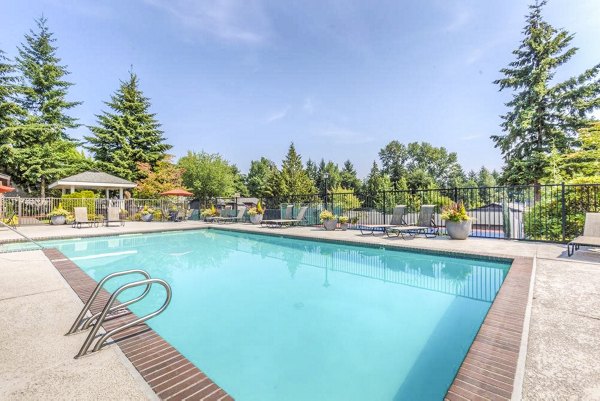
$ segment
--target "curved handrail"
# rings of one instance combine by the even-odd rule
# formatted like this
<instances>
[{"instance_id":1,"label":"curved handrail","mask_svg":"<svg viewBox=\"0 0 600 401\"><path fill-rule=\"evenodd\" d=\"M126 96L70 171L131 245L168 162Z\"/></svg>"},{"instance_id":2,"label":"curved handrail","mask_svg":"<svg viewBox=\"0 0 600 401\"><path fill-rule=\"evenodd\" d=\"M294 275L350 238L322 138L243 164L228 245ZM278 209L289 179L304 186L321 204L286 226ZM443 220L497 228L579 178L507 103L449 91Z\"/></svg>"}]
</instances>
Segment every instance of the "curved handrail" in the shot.
<instances>
[{"instance_id":1,"label":"curved handrail","mask_svg":"<svg viewBox=\"0 0 600 401\"><path fill-rule=\"evenodd\" d=\"M82 326L81 330L86 330L99 315L98 313L84 320L84 317L102 288L106 282L115 277L133 274L140 274L147 279L150 279L150 275L146 271L139 269L131 269L133 270L128 270L112 273L100 280L73 324L70 329L65 335L69 335L77 332L80 326ZM109 312L129 305L142 299L150 290L151 285L149 283L142 294L134 299L118 305Z\"/></svg>"},{"instance_id":2,"label":"curved handrail","mask_svg":"<svg viewBox=\"0 0 600 401\"><path fill-rule=\"evenodd\" d=\"M86 355L98 331L105 319L110 309L120 293L128 289L139 286L144 285L160 284L166 289L166 299L162 306L153 312L146 315L107 332L98 339L92 351L93 352L99 351L108 338L126 329L137 325L161 313L166 309L170 302L172 297L172 293L170 285L165 281L161 279L152 278L126 284L122 286L113 293L92 328L84 343L75 358L79 358Z\"/></svg>"}]
</instances>

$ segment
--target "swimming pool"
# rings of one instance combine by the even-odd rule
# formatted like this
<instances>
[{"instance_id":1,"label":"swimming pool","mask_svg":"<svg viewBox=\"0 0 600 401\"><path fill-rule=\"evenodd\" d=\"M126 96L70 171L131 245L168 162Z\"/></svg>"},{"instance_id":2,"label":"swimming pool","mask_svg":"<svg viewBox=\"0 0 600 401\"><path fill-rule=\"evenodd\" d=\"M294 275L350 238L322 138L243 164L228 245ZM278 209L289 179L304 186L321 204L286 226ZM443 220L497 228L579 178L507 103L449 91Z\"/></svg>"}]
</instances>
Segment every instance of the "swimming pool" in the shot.
<instances>
[{"instance_id":1,"label":"swimming pool","mask_svg":"<svg viewBox=\"0 0 600 401\"><path fill-rule=\"evenodd\" d=\"M166 312L147 323L237 400L420 400L441 399L452 381L508 271L509 263L362 247L223 231L204 230L45 242L56 247L96 280L111 272L132 268L143 268L153 276L166 279L173 287L173 300ZM153 296L132 308L138 314L157 306L163 299L158 288ZM119 284L114 281L108 290L114 290Z\"/></svg>"}]
</instances>

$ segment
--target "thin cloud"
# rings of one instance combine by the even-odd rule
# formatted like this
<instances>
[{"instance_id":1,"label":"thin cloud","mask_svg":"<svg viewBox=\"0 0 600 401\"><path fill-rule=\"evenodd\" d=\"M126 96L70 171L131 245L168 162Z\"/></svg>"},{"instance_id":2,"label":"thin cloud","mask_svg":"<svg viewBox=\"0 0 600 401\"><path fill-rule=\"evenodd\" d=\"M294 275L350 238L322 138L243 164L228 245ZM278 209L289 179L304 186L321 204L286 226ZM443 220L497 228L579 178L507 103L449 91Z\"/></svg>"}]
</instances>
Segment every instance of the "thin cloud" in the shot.
<instances>
[{"instance_id":1,"label":"thin cloud","mask_svg":"<svg viewBox=\"0 0 600 401\"><path fill-rule=\"evenodd\" d=\"M222 40L247 44L260 44L266 42L269 32L269 21L259 0L218 0L209 2L190 0L143 0L148 4L166 11L174 17L184 26L197 32Z\"/></svg>"},{"instance_id":2,"label":"thin cloud","mask_svg":"<svg viewBox=\"0 0 600 401\"><path fill-rule=\"evenodd\" d=\"M484 136L481 134L474 134L472 135L466 135L459 138L463 141L470 140L478 139Z\"/></svg>"},{"instance_id":3,"label":"thin cloud","mask_svg":"<svg viewBox=\"0 0 600 401\"><path fill-rule=\"evenodd\" d=\"M280 120L286 117L289 111L290 107L286 106L285 108L279 111L272 113L268 116L267 115L266 122L267 124Z\"/></svg>"},{"instance_id":4,"label":"thin cloud","mask_svg":"<svg viewBox=\"0 0 600 401\"><path fill-rule=\"evenodd\" d=\"M356 145L369 143L373 142L375 138L369 135L359 132L336 126L329 126L316 132L316 136L325 139L329 142L335 144Z\"/></svg>"},{"instance_id":5,"label":"thin cloud","mask_svg":"<svg viewBox=\"0 0 600 401\"><path fill-rule=\"evenodd\" d=\"M459 30L466 26L470 22L472 18L472 13L468 10L463 8L459 10L454 13L450 22L446 25L444 30L447 32L454 32Z\"/></svg>"}]
</instances>

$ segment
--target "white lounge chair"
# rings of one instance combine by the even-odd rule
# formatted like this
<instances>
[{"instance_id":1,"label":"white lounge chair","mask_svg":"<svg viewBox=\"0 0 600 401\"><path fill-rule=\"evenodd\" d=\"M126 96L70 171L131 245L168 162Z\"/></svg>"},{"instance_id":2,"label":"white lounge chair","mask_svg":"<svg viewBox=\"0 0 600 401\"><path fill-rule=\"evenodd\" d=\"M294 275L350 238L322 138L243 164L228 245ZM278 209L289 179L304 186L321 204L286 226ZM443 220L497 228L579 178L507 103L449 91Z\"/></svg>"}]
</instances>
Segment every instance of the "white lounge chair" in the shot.
<instances>
[{"instance_id":1,"label":"white lounge chair","mask_svg":"<svg viewBox=\"0 0 600 401\"><path fill-rule=\"evenodd\" d=\"M87 207L74 207L74 214L75 216L72 227L81 228L83 224L87 224L89 228L90 227L98 227L99 223L95 220L88 220L88 212Z\"/></svg>"},{"instance_id":2,"label":"white lounge chair","mask_svg":"<svg viewBox=\"0 0 600 401\"><path fill-rule=\"evenodd\" d=\"M304 206L299 209L298 215L294 218L277 219L265 220L261 221L261 226L264 225L268 227L287 227L296 225L300 225L304 221L306 213L308 209L308 206ZM288 210L291 217L293 209L293 205L289 205L286 209L286 216L288 216Z\"/></svg>"},{"instance_id":3,"label":"white lounge chair","mask_svg":"<svg viewBox=\"0 0 600 401\"><path fill-rule=\"evenodd\" d=\"M421 234L427 237L434 237L439 233L439 228L435 223L433 216L436 205L422 205L419 214L416 225L406 225L391 227L385 229L386 234L391 238L391 234L396 234L396 236L400 236L404 239L406 234L410 236L415 236Z\"/></svg>"},{"instance_id":4,"label":"white lounge chair","mask_svg":"<svg viewBox=\"0 0 600 401\"><path fill-rule=\"evenodd\" d=\"M107 218L104 225L109 226L111 222L112 223L118 223L121 225L119 226L124 226L124 222L120 215L120 208L118 207L108 207L107 212Z\"/></svg>"},{"instance_id":5,"label":"white lounge chair","mask_svg":"<svg viewBox=\"0 0 600 401\"><path fill-rule=\"evenodd\" d=\"M573 255L576 250L581 246L600 247L600 213L586 213L584 227L583 235L576 238L567 244L567 251L569 257Z\"/></svg>"},{"instance_id":6,"label":"white lounge chair","mask_svg":"<svg viewBox=\"0 0 600 401\"><path fill-rule=\"evenodd\" d=\"M404 221L404 217L406 205L396 205L393 210L392 216L391 220L389 224L359 224L358 227L362 235L366 233L374 235L375 231L379 231L384 232L389 228L406 225Z\"/></svg>"},{"instance_id":7,"label":"white lounge chair","mask_svg":"<svg viewBox=\"0 0 600 401\"><path fill-rule=\"evenodd\" d=\"M214 222L220 223L233 222L241 221L244 217L245 212L246 210L246 206L242 206L238 208L236 216L226 217L215 217L211 220Z\"/></svg>"}]
</instances>

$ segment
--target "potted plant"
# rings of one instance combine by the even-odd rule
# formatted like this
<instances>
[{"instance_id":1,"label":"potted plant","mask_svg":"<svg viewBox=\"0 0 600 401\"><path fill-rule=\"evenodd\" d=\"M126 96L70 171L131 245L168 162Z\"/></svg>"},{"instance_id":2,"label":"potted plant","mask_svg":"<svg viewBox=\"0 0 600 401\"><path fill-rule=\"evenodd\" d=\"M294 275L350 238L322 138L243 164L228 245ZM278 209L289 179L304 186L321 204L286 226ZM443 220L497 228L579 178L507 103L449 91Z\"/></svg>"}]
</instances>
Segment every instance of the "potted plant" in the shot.
<instances>
[{"instance_id":1,"label":"potted plant","mask_svg":"<svg viewBox=\"0 0 600 401\"><path fill-rule=\"evenodd\" d=\"M253 207L248 210L248 215L250 216L250 220L252 224L260 224L263 218L264 212L264 208L263 210L260 200L255 207Z\"/></svg>"},{"instance_id":2,"label":"potted plant","mask_svg":"<svg viewBox=\"0 0 600 401\"><path fill-rule=\"evenodd\" d=\"M119 214L119 219L122 220L126 220L128 216L128 211L124 209L120 209Z\"/></svg>"},{"instance_id":3,"label":"potted plant","mask_svg":"<svg viewBox=\"0 0 600 401\"><path fill-rule=\"evenodd\" d=\"M342 231L346 231L348 227L349 217L347 216L340 216L338 219L339 224L340 222L340 227Z\"/></svg>"},{"instance_id":4,"label":"potted plant","mask_svg":"<svg viewBox=\"0 0 600 401\"><path fill-rule=\"evenodd\" d=\"M472 219L467 214L466 210L463 203L459 202L446 207L445 207L441 216L444 221L445 219L445 224L448 235L453 239L466 240L471 231Z\"/></svg>"},{"instance_id":5,"label":"potted plant","mask_svg":"<svg viewBox=\"0 0 600 401\"><path fill-rule=\"evenodd\" d=\"M212 206L209 208L203 209L201 212L201 216L205 218L205 220L207 220L212 217L216 217L219 216L219 212L214 205L210 205Z\"/></svg>"},{"instance_id":6,"label":"potted plant","mask_svg":"<svg viewBox=\"0 0 600 401\"><path fill-rule=\"evenodd\" d=\"M320 213L320 218L322 222L325 229L326 230L331 231L336 229L337 223L337 219L335 215L331 212L327 210L324 210L324 211Z\"/></svg>"},{"instance_id":7,"label":"potted plant","mask_svg":"<svg viewBox=\"0 0 600 401\"><path fill-rule=\"evenodd\" d=\"M360 217L358 216L354 216L350 218L349 223L354 226L356 226L358 224Z\"/></svg>"},{"instance_id":8,"label":"potted plant","mask_svg":"<svg viewBox=\"0 0 600 401\"><path fill-rule=\"evenodd\" d=\"M60 204L49 213L48 214L49 219L50 218L52 226L53 225L63 225L66 223L67 217L70 213L65 209L63 208L62 203L58 203Z\"/></svg>"},{"instance_id":9,"label":"potted plant","mask_svg":"<svg viewBox=\"0 0 600 401\"><path fill-rule=\"evenodd\" d=\"M150 222L153 220L155 211L154 209L145 205L141 212L141 220L145 222Z\"/></svg>"}]
</instances>

